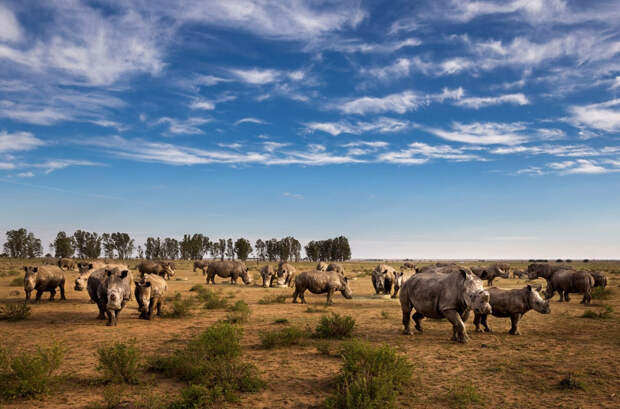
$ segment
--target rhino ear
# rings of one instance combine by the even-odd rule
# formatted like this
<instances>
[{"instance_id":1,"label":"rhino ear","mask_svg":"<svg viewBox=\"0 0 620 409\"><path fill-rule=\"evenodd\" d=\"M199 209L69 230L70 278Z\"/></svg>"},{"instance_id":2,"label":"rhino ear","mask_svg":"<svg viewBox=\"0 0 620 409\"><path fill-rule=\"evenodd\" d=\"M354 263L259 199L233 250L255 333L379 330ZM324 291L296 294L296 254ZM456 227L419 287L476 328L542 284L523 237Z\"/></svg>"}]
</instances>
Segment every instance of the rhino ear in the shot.
<instances>
[{"instance_id":1,"label":"rhino ear","mask_svg":"<svg viewBox=\"0 0 620 409\"><path fill-rule=\"evenodd\" d=\"M112 270L105 270L107 276L110 277L112 274Z\"/></svg>"},{"instance_id":2,"label":"rhino ear","mask_svg":"<svg viewBox=\"0 0 620 409\"><path fill-rule=\"evenodd\" d=\"M88 265L89 269L92 269L93 268L93 264L91 263Z\"/></svg>"},{"instance_id":3,"label":"rhino ear","mask_svg":"<svg viewBox=\"0 0 620 409\"><path fill-rule=\"evenodd\" d=\"M150 281L146 281L143 285L145 287L149 287L151 286L151 282Z\"/></svg>"},{"instance_id":4,"label":"rhino ear","mask_svg":"<svg viewBox=\"0 0 620 409\"><path fill-rule=\"evenodd\" d=\"M33 270L33 272L36 272L34 273L38 272L38 267L34 267Z\"/></svg>"},{"instance_id":5,"label":"rhino ear","mask_svg":"<svg viewBox=\"0 0 620 409\"><path fill-rule=\"evenodd\" d=\"M123 270L121 273L120 277L123 278L127 277L128 273L128 270Z\"/></svg>"},{"instance_id":6,"label":"rhino ear","mask_svg":"<svg viewBox=\"0 0 620 409\"><path fill-rule=\"evenodd\" d=\"M527 285L527 289L528 291L532 291L532 286L531 285Z\"/></svg>"},{"instance_id":7,"label":"rhino ear","mask_svg":"<svg viewBox=\"0 0 620 409\"><path fill-rule=\"evenodd\" d=\"M467 271L464 269L460 269L460 271L462 275L462 276L465 280L467 277Z\"/></svg>"},{"instance_id":8,"label":"rhino ear","mask_svg":"<svg viewBox=\"0 0 620 409\"><path fill-rule=\"evenodd\" d=\"M26 273L28 271L28 267L26 266L24 266L23 269Z\"/></svg>"}]
</instances>

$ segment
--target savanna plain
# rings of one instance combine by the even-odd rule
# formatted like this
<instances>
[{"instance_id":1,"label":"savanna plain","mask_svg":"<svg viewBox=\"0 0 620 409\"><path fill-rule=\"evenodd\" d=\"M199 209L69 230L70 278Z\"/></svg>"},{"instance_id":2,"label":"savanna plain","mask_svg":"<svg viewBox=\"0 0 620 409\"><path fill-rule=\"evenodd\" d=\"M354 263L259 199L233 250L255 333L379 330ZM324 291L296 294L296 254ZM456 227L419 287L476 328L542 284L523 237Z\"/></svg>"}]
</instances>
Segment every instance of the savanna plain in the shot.
<instances>
[{"instance_id":1,"label":"savanna plain","mask_svg":"<svg viewBox=\"0 0 620 409\"><path fill-rule=\"evenodd\" d=\"M12 354L36 354L38 348L60 347L64 356L44 392L29 398L7 399L0 403L0 408L72 408L143 407L162 408L178 398L188 383L149 369L147 363L155 356L164 356L186 347L190 340L220 321L231 320L230 306L241 300L249 305L249 315L233 325L242 329L239 360L257 367L257 376L265 383L252 392L239 393L237 397L212 403L217 407L270 408L324 408L327 398L337 393L336 379L343 366L342 349L352 339L362 340L373 346L389 345L411 365L411 375L400 389L394 392L396 408L620 408L620 262L605 261L573 262L573 268L604 271L609 280L605 291L595 291L591 305L580 304L581 295L573 294L570 302L559 302L557 293L551 301L551 313L546 315L531 311L520 320L520 336L509 335L510 319L488 317L494 333L479 333L474 330L472 313L465 325L470 339L466 345L450 341L452 327L446 320L424 319L424 333L403 336L399 300L375 295L369 274L379 262L343 262L354 296L349 301L336 292L333 305L325 306L326 296L306 293L307 304L292 304L292 288L262 288L258 269L266 263L246 262L254 279L252 285L230 284L228 279L216 278L216 285L207 285L201 270L192 271L192 261L176 261L176 277L168 281L168 299L164 307L164 316L149 321L140 319L136 299L132 299L121 313L116 327L109 327L97 319L97 305L90 303L87 291L74 291L73 284L78 270L66 272L66 301L48 301L48 292L39 304L29 303L30 316L20 321L0 320L0 346ZM99 349L119 342L134 346L138 353L135 379L127 383L110 381L101 368ZM30 260L0 259L0 300L4 305L24 303L23 266L42 263ZM333 313L356 320L350 339L319 339L312 335L323 316L333 317ZM266 346L265 335L287 328L299 329L301 334L292 344L272 348ZM494 286L507 289L521 288L529 284L545 284L543 278L532 280L508 277L495 279ZM213 291L221 303L207 310L199 285ZM315 263L293 263L299 272L313 269ZM509 261L513 269L527 269L527 261ZM460 265L471 266L481 263L460 261ZM388 263L398 270L402 262ZM138 263L134 260L129 260L129 267Z\"/></svg>"}]
</instances>

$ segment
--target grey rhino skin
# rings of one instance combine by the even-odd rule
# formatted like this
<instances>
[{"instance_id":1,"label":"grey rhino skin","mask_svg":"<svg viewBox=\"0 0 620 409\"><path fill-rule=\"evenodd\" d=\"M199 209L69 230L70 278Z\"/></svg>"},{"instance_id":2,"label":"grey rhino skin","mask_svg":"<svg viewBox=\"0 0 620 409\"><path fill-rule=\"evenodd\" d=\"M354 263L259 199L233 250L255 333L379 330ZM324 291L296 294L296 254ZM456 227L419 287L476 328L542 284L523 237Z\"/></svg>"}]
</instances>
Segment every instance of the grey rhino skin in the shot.
<instances>
[{"instance_id":1,"label":"grey rhino skin","mask_svg":"<svg viewBox=\"0 0 620 409\"><path fill-rule=\"evenodd\" d=\"M545 278L548 282L552 274L557 271L562 270L572 270L572 266L562 265L564 264L557 265L553 265L545 263L534 263L529 265L527 271L528 279L535 279L539 277Z\"/></svg>"},{"instance_id":2,"label":"grey rhino skin","mask_svg":"<svg viewBox=\"0 0 620 409\"><path fill-rule=\"evenodd\" d=\"M416 274L415 271L409 271L407 272L401 271L395 273L394 290L394 292L391 297L392 299L398 298L398 294L400 289L403 285L409 278L415 274Z\"/></svg>"},{"instance_id":3,"label":"grey rhino skin","mask_svg":"<svg viewBox=\"0 0 620 409\"><path fill-rule=\"evenodd\" d=\"M414 264L409 262L405 262L400 268L401 270L410 269L408 270L415 269L415 265Z\"/></svg>"},{"instance_id":4,"label":"grey rhino skin","mask_svg":"<svg viewBox=\"0 0 620 409\"><path fill-rule=\"evenodd\" d=\"M513 278L518 278L520 279L527 275L527 273L525 271L521 270L513 270Z\"/></svg>"},{"instance_id":5,"label":"grey rhino skin","mask_svg":"<svg viewBox=\"0 0 620 409\"><path fill-rule=\"evenodd\" d=\"M405 334L411 334L410 323L412 310L416 309L413 317L415 328L422 333L421 321L424 317L435 318L446 318L452 323L453 329L452 340L461 343L466 343L468 339L464 323L468 318L470 310L483 314L488 314L492 311L489 302L489 293L483 289L482 281L465 268L449 273L417 273L406 281L401 289L399 297L402 311L402 320Z\"/></svg>"},{"instance_id":6,"label":"grey rhino skin","mask_svg":"<svg viewBox=\"0 0 620 409\"><path fill-rule=\"evenodd\" d=\"M175 271L171 268L169 264L165 262L159 262L147 260L140 263L134 268L140 272L141 276L148 274L155 274L160 276L166 279L169 279L175 275Z\"/></svg>"},{"instance_id":7,"label":"grey rhino skin","mask_svg":"<svg viewBox=\"0 0 620 409\"><path fill-rule=\"evenodd\" d=\"M327 271L328 263L322 261L318 263L316 269L318 271Z\"/></svg>"},{"instance_id":8,"label":"grey rhino skin","mask_svg":"<svg viewBox=\"0 0 620 409\"><path fill-rule=\"evenodd\" d=\"M83 291L87 286L88 279L91 273L97 269L104 267L106 264L102 262L98 261L92 262L79 262L77 263L79 275L75 280L74 290L79 291Z\"/></svg>"},{"instance_id":9,"label":"grey rhino skin","mask_svg":"<svg viewBox=\"0 0 620 409\"><path fill-rule=\"evenodd\" d=\"M520 335L518 324L523 315L532 309L540 313L545 314L550 313L549 301L541 298L537 290L530 285L520 289L505 290L494 287L488 289L493 316L505 318L510 316L511 322L511 328L508 334L515 335ZM475 313L474 323L477 331L480 331L479 324L482 323L485 332L492 332L487 323L488 314Z\"/></svg>"},{"instance_id":10,"label":"grey rhino skin","mask_svg":"<svg viewBox=\"0 0 620 409\"><path fill-rule=\"evenodd\" d=\"M111 268L107 267L101 268L92 272L88 280L87 290L92 301L97 304L99 311L98 319L102 319L108 318L107 326L116 326L118 322L118 316L127 302L131 300L131 283L133 280L132 275L127 266L123 266L122 268L116 267Z\"/></svg>"},{"instance_id":11,"label":"grey rhino skin","mask_svg":"<svg viewBox=\"0 0 620 409\"><path fill-rule=\"evenodd\" d=\"M453 263L449 264L445 263L437 263L434 265L430 265L421 267L416 269L416 274L423 273L450 273L456 271L460 271L460 269L465 268ZM467 271L472 272L468 268Z\"/></svg>"},{"instance_id":12,"label":"grey rhino skin","mask_svg":"<svg viewBox=\"0 0 620 409\"><path fill-rule=\"evenodd\" d=\"M209 264L209 261L205 260L198 260L193 262L193 272L195 272L197 268L203 271L203 275L206 275L206 271Z\"/></svg>"},{"instance_id":13,"label":"grey rhino skin","mask_svg":"<svg viewBox=\"0 0 620 409\"><path fill-rule=\"evenodd\" d=\"M327 266L327 270L325 271L335 271L339 273L344 275L345 273L344 267L341 264L337 263L331 263Z\"/></svg>"},{"instance_id":14,"label":"grey rhino skin","mask_svg":"<svg viewBox=\"0 0 620 409\"><path fill-rule=\"evenodd\" d=\"M209 284L209 282L215 284L214 279L216 275L223 278L231 278L231 284L237 284L238 277L241 277L244 283L247 285L251 284L252 280L248 273L248 269L244 263L239 261L216 261L211 263L210 263L207 269L207 274L206 283Z\"/></svg>"},{"instance_id":15,"label":"grey rhino skin","mask_svg":"<svg viewBox=\"0 0 620 409\"><path fill-rule=\"evenodd\" d=\"M74 270L75 268L75 262L73 259L67 258L60 258L57 263L58 267L62 269L65 268L68 270Z\"/></svg>"},{"instance_id":16,"label":"grey rhino skin","mask_svg":"<svg viewBox=\"0 0 620 409\"><path fill-rule=\"evenodd\" d=\"M607 277L604 273L596 271L590 271L589 273L591 274L594 279L594 287L601 287L605 288L607 285Z\"/></svg>"},{"instance_id":17,"label":"grey rhino skin","mask_svg":"<svg viewBox=\"0 0 620 409\"><path fill-rule=\"evenodd\" d=\"M591 274L585 271L565 270L560 270L553 273L548 281L548 285L545 294L546 299L551 299L557 290L560 295L560 302L565 301L570 302L569 293L579 293L583 294L582 304L590 304L591 300L591 291L594 286L595 281Z\"/></svg>"},{"instance_id":18,"label":"grey rhino skin","mask_svg":"<svg viewBox=\"0 0 620 409\"><path fill-rule=\"evenodd\" d=\"M315 294L320 294L327 293L327 305L334 304L332 299L334 291L340 291L343 296L347 299L352 299L352 293L348 284L348 279L341 274L335 271L320 271L309 271L300 273L295 279L295 290L293 296L293 303L297 303L297 297L301 299L302 304L305 304L304 292L307 290Z\"/></svg>"},{"instance_id":19,"label":"grey rhino skin","mask_svg":"<svg viewBox=\"0 0 620 409\"><path fill-rule=\"evenodd\" d=\"M371 276L371 280L376 293L377 294L383 293L384 294L390 294L396 278L396 270L390 266L386 264L378 264L372 272Z\"/></svg>"},{"instance_id":20,"label":"grey rhino skin","mask_svg":"<svg viewBox=\"0 0 620 409\"><path fill-rule=\"evenodd\" d=\"M168 287L165 279L156 274L145 274L140 281L135 281L135 285L134 294L138 303L140 315L139 319L152 320L155 308L157 311L157 315L161 317L163 303L164 303Z\"/></svg>"},{"instance_id":21,"label":"grey rhino skin","mask_svg":"<svg viewBox=\"0 0 620 409\"><path fill-rule=\"evenodd\" d=\"M471 267L471 271L481 279L483 280L487 280L488 285L492 287L494 279L498 277L508 279L509 277L509 266L502 264L496 264L498 263L492 265L483 267Z\"/></svg>"},{"instance_id":22,"label":"grey rhino skin","mask_svg":"<svg viewBox=\"0 0 620 409\"><path fill-rule=\"evenodd\" d=\"M265 265L260 269L260 273L263 283L263 287L272 287L273 281L275 274L273 267L270 265Z\"/></svg>"},{"instance_id":23,"label":"grey rhino skin","mask_svg":"<svg viewBox=\"0 0 620 409\"><path fill-rule=\"evenodd\" d=\"M61 300L66 300L64 287L65 283L65 276L63 270L56 266L46 265L42 266L24 266L24 288L26 296L26 300L30 300L32 291L36 289L36 302L39 303L43 292L50 291L50 296L49 300L53 301L56 291L57 286L60 290Z\"/></svg>"},{"instance_id":24,"label":"grey rhino skin","mask_svg":"<svg viewBox=\"0 0 620 409\"><path fill-rule=\"evenodd\" d=\"M292 265L288 263L279 263L278 269L276 273L276 277L277 283L279 287L293 287L294 285L297 272L296 268Z\"/></svg>"},{"instance_id":25,"label":"grey rhino skin","mask_svg":"<svg viewBox=\"0 0 620 409\"><path fill-rule=\"evenodd\" d=\"M42 264L45 265L58 265L58 261L56 258L50 257L46 257L42 260Z\"/></svg>"}]
</instances>

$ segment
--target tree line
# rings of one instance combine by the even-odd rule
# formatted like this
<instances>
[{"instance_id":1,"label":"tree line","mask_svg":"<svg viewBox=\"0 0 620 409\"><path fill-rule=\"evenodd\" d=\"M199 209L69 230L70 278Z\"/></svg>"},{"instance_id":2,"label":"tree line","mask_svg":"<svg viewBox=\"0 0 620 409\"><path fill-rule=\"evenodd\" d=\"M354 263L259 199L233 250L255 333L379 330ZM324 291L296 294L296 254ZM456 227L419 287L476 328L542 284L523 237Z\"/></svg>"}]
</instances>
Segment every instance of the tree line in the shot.
<instances>
[{"instance_id":1,"label":"tree line","mask_svg":"<svg viewBox=\"0 0 620 409\"><path fill-rule=\"evenodd\" d=\"M118 232L98 234L77 229L71 236L62 230L48 247L55 257L72 257L94 259L103 255L108 258L126 259L131 258L135 250L138 258L155 259L170 259L199 260L210 256L215 259L246 260L253 252L259 261L292 261L297 262L301 260L302 245L298 240L291 236L280 239L273 238L268 240L258 239L253 246L247 238L212 239L202 234L185 234L181 240L173 238L148 237L144 245L136 245L134 239L127 233ZM26 258L41 257L43 253L42 241L25 229L21 229L6 231L6 242L3 247L5 256L16 258ZM345 261L351 259L351 252L347 237L341 236L333 239L309 242L304 248L307 258L312 261Z\"/></svg>"}]
</instances>

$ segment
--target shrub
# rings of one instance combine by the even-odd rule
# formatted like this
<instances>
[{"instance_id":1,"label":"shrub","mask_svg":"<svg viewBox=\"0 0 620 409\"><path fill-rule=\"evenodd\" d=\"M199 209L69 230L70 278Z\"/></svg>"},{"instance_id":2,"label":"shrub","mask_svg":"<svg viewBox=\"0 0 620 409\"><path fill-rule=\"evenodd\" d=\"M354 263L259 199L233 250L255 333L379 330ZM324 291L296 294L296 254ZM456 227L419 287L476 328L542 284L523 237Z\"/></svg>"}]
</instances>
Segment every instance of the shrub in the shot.
<instances>
[{"instance_id":1,"label":"shrub","mask_svg":"<svg viewBox=\"0 0 620 409\"><path fill-rule=\"evenodd\" d=\"M581 317L583 318L594 319L607 319L611 317L611 313L613 312L613 308L609 305L604 305L603 308L604 308L601 312L597 312L590 310L585 310Z\"/></svg>"},{"instance_id":2,"label":"shrub","mask_svg":"<svg viewBox=\"0 0 620 409\"><path fill-rule=\"evenodd\" d=\"M191 340L185 348L175 351L172 355L155 357L149 359L149 367L153 370L175 379L186 382L191 385L183 391L181 399L172 403L169 408L191 408L207 406L207 403L224 400L229 401L235 400L238 392L254 392L265 384L258 378L256 369L253 365L240 362L239 358L241 351L240 340L242 332L241 328L225 323L217 323Z\"/></svg>"},{"instance_id":3,"label":"shrub","mask_svg":"<svg viewBox=\"0 0 620 409\"><path fill-rule=\"evenodd\" d=\"M193 298L194 297L182 298L181 293L177 293L167 304L162 312L162 318L181 318L186 317L191 315L191 309L195 302Z\"/></svg>"},{"instance_id":4,"label":"shrub","mask_svg":"<svg viewBox=\"0 0 620 409\"><path fill-rule=\"evenodd\" d=\"M284 295L267 295L259 300L257 304L264 304L262 305L269 304L283 304L286 302L286 298L288 298Z\"/></svg>"},{"instance_id":5,"label":"shrub","mask_svg":"<svg viewBox=\"0 0 620 409\"><path fill-rule=\"evenodd\" d=\"M346 338L350 338L355 325L355 320L350 316L342 316L333 312L331 316L326 315L322 316L315 330L315 335L319 338L341 339Z\"/></svg>"},{"instance_id":6,"label":"shrub","mask_svg":"<svg viewBox=\"0 0 620 409\"><path fill-rule=\"evenodd\" d=\"M31 312L31 308L25 303L2 303L0 306L0 320L5 320L13 322L22 320L26 319L30 316Z\"/></svg>"},{"instance_id":7,"label":"shrub","mask_svg":"<svg viewBox=\"0 0 620 409\"><path fill-rule=\"evenodd\" d=\"M140 352L136 346L134 340L129 343L117 342L109 346L102 346L97 350L99 362L97 369L102 372L107 380L118 383L138 384L138 375L141 358Z\"/></svg>"},{"instance_id":8,"label":"shrub","mask_svg":"<svg viewBox=\"0 0 620 409\"><path fill-rule=\"evenodd\" d=\"M24 286L24 279L20 277L15 277L14 279L9 282L9 286L16 287L20 287Z\"/></svg>"},{"instance_id":9,"label":"shrub","mask_svg":"<svg viewBox=\"0 0 620 409\"><path fill-rule=\"evenodd\" d=\"M386 311L381 311L381 317L384 319L389 319L390 317L388 312Z\"/></svg>"},{"instance_id":10,"label":"shrub","mask_svg":"<svg viewBox=\"0 0 620 409\"><path fill-rule=\"evenodd\" d=\"M293 345L298 345L306 335L304 331L295 327L288 327L277 330L261 332L260 337L262 346L267 349L272 349L277 347L281 347Z\"/></svg>"},{"instance_id":11,"label":"shrub","mask_svg":"<svg viewBox=\"0 0 620 409\"><path fill-rule=\"evenodd\" d=\"M374 346L366 342L358 341L352 341L345 344L341 352L344 364L336 380L336 392L326 400L327 408L352 409L364 409L393 408L395 401L395 391L400 392L412 376L412 368L405 358L399 356L395 349L388 345Z\"/></svg>"},{"instance_id":12,"label":"shrub","mask_svg":"<svg viewBox=\"0 0 620 409\"><path fill-rule=\"evenodd\" d=\"M598 287L596 287L592 290L591 295L592 299L606 300L610 299L613 294L612 290L608 288Z\"/></svg>"},{"instance_id":13,"label":"shrub","mask_svg":"<svg viewBox=\"0 0 620 409\"><path fill-rule=\"evenodd\" d=\"M474 384L467 382L464 383L455 383L451 385L445 397L447 401L451 402L451 406L458 408L464 408L469 407L473 404L478 404L482 402L482 398Z\"/></svg>"},{"instance_id":14,"label":"shrub","mask_svg":"<svg viewBox=\"0 0 620 409\"><path fill-rule=\"evenodd\" d=\"M114 409L119 407L124 400L125 390L123 386L119 385L108 385L104 387L102 392L103 402L103 407L106 409Z\"/></svg>"},{"instance_id":15,"label":"shrub","mask_svg":"<svg viewBox=\"0 0 620 409\"><path fill-rule=\"evenodd\" d=\"M229 323L234 324L243 323L247 321L249 317L251 312L248 304L242 300L238 300L233 306L229 307L229 312L225 321Z\"/></svg>"},{"instance_id":16,"label":"shrub","mask_svg":"<svg viewBox=\"0 0 620 409\"><path fill-rule=\"evenodd\" d=\"M274 324L288 324L289 322L289 320L285 318L279 318L275 320L274 319Z\"/></svg>"},{"instance_id":17,"label":"shrub","mask_svg":"<svg viewBox=\"0 0 620 409\"><path fill-rule=\"evenodd\" d=\"M329 342L325 341L320 341L322 342L317 343L316 348L318 353L319 353L323 355L330 355L331 351L331 347Z\"/></svg>"},{"instance_id":18,"label":"shrub","mask_svg":"<svg viewBox=\"0 0 620 409\"><path fill-rule=\"evenodd\" d=\"M52 379L53 373L59 368L64 356L64 351L58 344L54 344L48 348L37 347L35 352L31 351L17 354L13 354L5 349L0 349L0 397L7 399L33 397L39 394L47 392L49 383Z\"/></svg>"},{"instance_id":19,"label":"shrub","mask_svg":"<svg viewBox=\"0 0 620 409\"><path fill-rule=\"evenodd\" d=\"M559 389L568 390L577 390L575 389L583 390L585 389L582 383L576 378L575 374L569 372L564 378L560 380L559 385L558 384Z\"/></svg>"},{"instance_id":20,"label":"shrub","mask_svg":"<svg viewBox=\"0 0 620 409\"><path fill-rule=\"evenodd\" d=\"M197 296L199 300L205 303L203 308L210 309L218 309L225 308L229 305L226 299L213 291L204 287L200 285L196 285L189 290L198 292Z\"/></svg>"}]
</instances>

